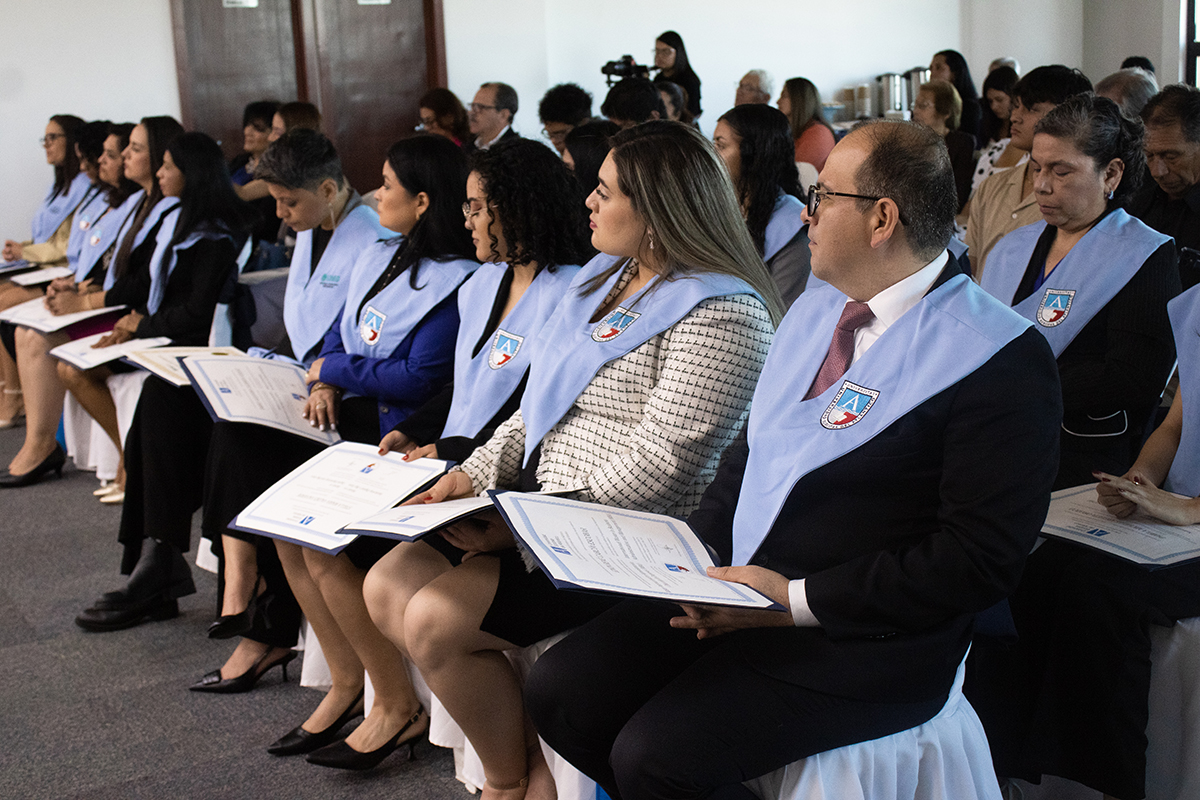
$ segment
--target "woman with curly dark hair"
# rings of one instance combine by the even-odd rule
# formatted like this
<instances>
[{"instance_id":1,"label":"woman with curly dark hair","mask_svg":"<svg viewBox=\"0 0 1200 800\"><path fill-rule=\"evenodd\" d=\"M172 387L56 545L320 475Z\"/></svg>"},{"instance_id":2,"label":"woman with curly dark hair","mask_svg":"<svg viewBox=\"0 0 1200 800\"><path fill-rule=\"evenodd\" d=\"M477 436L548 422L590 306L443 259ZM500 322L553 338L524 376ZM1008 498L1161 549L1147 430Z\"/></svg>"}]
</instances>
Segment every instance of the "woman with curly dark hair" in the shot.
<instances>
[{"instance_id":1,"label":"woman with curly dark hair","mask_svg":"<svg viewBox=\"0 0 1200 800\"><path fill-rule=\"evenodd\" d=\"M694 129L675 122L649 122L617 134L588 203L593 245L601 251L574 279L533 347L528 385L519 410L486 442L432 488L424 502L482 494L486 489L566 489L582 500L681 516L696 507L722 452L739 431L782 305L743 222L727 173L710 145ZM523 711L520 683L501 651L531 645L582 623L612 604L610 597L557 591L541 571L529 572L499 515L484 515L441 531L443 544L406 545L393 551L390 571L365 586L373 616L410 657L479 755L486 777L483 800L553 797L553 780Z\"/></svg>"},{"instance_id":2,"label":"woman with curly dark hair","mask_svg":"<svg viewBox=\"0 0 1200 800\"><path fill-rule=\"evenodd\" d=\"M777 109L763 104L745 104L734 107L719 118L714 134L714 144L730 175L751 238L764 260L787 306L804 291L810 272L807 232L801 215L806 201L793 155L793 144L787 117Z\"/></svg>"},{"instance_id":3,"label":"woman with curly dark hair","mask_svg":"<svg viewBox=\"0 0 1200 800\"><path fill-rule=\"evenodd\" d=\"M429 90L418 100L420 124L418 130L443 136L460 146L472 139L469 128L468 114L462 103L452 91L446 88L437 87Z\"/></svg>"}]
</instances>

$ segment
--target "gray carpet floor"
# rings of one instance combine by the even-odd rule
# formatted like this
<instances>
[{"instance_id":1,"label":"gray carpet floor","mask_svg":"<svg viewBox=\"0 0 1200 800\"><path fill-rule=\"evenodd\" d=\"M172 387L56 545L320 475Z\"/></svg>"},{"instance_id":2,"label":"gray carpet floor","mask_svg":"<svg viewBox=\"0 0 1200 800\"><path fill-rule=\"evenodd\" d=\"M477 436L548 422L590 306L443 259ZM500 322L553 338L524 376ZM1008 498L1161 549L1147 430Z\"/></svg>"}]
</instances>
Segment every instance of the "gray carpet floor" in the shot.
<instances>
[{"instance_id":1,"label":"gray carpet floor","mask_svg":"<svg viewBox=\"0 0 1200 800\"><path fill-rule=\"evenodd\" d=\"M369 773L350 773L308 765L302 757L278 758L265 753L265 746L302 721L321 699L319 692L298 686L299 660L295 661L286 684L275 668L247 695L208 695L187 691L187 686L221 664L236 643L212 641L203 635L216 607L216 576L194 569L198 593L181 600L179 618L106 634L85 633L73 623L74 616L100 593L122 586L116 537L120 508L103 506L90 495L97 484L93 475L68 468L63 477L20 489L0 489L0 726L0 798L132 799L185 798L319 798L464 800L470 796L454 776L452 752L425 744L414 762L395 754ZM23 442L23 428L0 431L0 469Z\"/></svg>"}]
</instances>

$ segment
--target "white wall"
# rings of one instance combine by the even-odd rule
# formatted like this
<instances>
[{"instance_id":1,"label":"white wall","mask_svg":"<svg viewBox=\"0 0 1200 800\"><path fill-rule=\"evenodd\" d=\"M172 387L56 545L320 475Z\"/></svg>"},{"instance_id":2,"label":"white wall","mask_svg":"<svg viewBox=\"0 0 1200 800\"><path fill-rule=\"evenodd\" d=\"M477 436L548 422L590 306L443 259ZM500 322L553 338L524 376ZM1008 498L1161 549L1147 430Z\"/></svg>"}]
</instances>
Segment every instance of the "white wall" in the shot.
<instances>
[{"instance_id":1,"label":"white wall","mask_svg":"<svg viewBox=\"0 0 1200 800\"><path fill-rule=\"evenodd\" d=\"M1025 69L1048 63L1079 65L1095 80L1115 68L1124 56L1137 51L1159 56L1160 74L1179 67L1180 0L1010 0L1002 6L969 0L763 0L738 7L725 0L694 0L686 4L633 0L581 3L574 0L444 0L449 87L468 103L481 82L500 79L516 87L523 103L515 127L526 136L538 136L537 101L551 84L573 80L593 93L597 114L606 90L599 66L628 52L642 63L650 62L654 37L668 28L680 31L703 85L704 129L710 133L717 117L732 105L736 82L748 68L766 68L779 83L797 74L812 78L826 99L840 99L844 91L879 74L926 64L935 51L950 47L964 52L978 83L992 57L1015 55ZM3 0L6 42L0 53L0 185L0 237L26 237L33 209L51 177L37 143L49 114L63 112L121 120L179 111L169 6L165 0L117 0L88 4L67 0ZM53 58L50 42L72 57ZM87 52L107 52L109 57L85 59Z\"/></svg>"},{"instance_id":2,"label":"white wall","mask_svg":"<svg viewBox=\"0 0 1200 800\"><path fill-rule=\"evenodd\" d=\"M85 119L107 118L116 121L137 121L140 117L161 114L180 115L169 7L165 0L106 0L102 3L81 3L76 0L2 0L5 40L0 53L0 168L0 238L28 239L32 215L54 176L38 143L50 115L69 112ZM104 54L89 58L88 53Z\"/></svg>"}]
</instances>

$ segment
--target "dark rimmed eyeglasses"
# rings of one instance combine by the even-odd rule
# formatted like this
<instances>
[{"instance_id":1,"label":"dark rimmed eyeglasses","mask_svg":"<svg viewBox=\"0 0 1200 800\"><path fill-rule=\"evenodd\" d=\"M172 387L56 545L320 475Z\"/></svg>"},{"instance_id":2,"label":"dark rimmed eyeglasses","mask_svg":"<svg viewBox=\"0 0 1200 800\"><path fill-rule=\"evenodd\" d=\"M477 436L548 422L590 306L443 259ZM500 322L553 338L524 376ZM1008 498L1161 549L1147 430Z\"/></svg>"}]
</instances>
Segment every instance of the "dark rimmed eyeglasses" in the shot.
<instances>
[{"instance_id":1,"label":"dark rimmed eyeglasses","mask_svg":"<svg viewBox=\"0 0 1200 800\"><path fill-rule=\"evenodd\" d=\"M858 194L836 192L824 189L820 189L815 185L811 185L808 190L808 197L807 212L810 217L815 215L823 198L827 196L845 197L850 198L871 200L876 202L884 198L873 196L869 196Z\"/></svg>"}]
</instances>

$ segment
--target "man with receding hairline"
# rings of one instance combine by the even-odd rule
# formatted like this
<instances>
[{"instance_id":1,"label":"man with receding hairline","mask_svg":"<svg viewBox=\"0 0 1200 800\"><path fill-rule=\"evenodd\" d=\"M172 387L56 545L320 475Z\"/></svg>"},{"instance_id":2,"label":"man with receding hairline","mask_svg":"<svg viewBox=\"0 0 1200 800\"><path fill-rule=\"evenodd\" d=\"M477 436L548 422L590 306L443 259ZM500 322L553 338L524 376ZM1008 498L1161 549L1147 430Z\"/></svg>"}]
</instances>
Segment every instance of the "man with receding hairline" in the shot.
<instances>
[{"instance_id":1,"label":"man with receding hairline","mask_svg":"<svg viewBox=\"0 0 1200 800\"><path fill-rule=\"evenodd\" d=\"M1056 467L1061 404L1055 361L1043 336L965 276L947 253L955 210L953 175L945 145L935 133L907 122L878 122L856 128L831 152L809 205L813 273L830 285L804 292L782 321L756 390L746 434L725 453L716 478L688 522L724 563L709 574L756 588L786 610L760 611L627 600L584 626L541 656L526 685L527 708L546 742L617 798L754 798L742 783L812 754L896 733L927 721L942 709L970 641L975 616L1011 592L1044 519Z\"/></svg>"}]
</instances>

